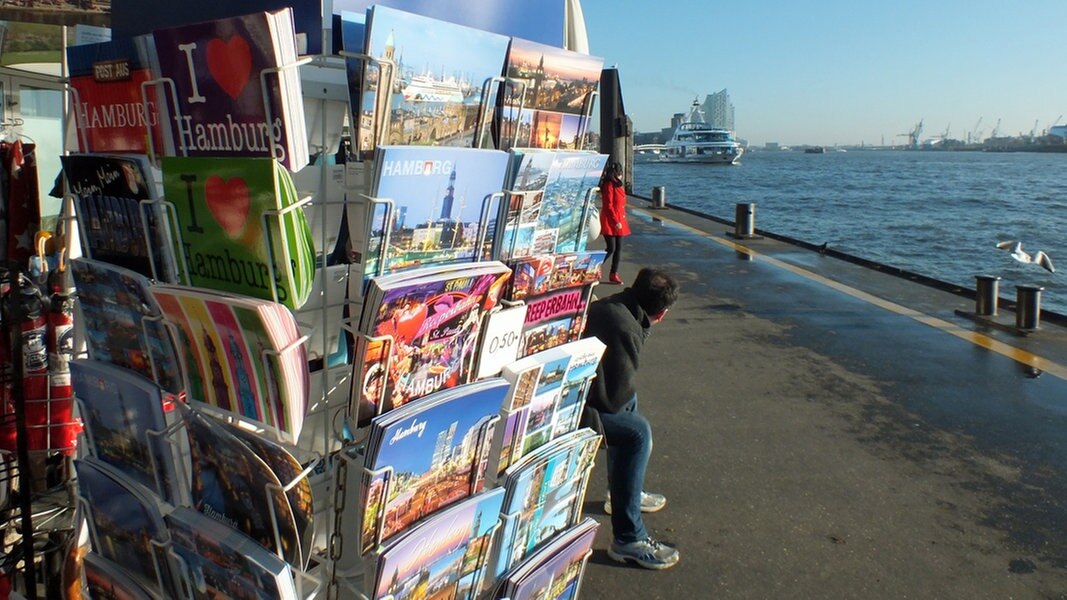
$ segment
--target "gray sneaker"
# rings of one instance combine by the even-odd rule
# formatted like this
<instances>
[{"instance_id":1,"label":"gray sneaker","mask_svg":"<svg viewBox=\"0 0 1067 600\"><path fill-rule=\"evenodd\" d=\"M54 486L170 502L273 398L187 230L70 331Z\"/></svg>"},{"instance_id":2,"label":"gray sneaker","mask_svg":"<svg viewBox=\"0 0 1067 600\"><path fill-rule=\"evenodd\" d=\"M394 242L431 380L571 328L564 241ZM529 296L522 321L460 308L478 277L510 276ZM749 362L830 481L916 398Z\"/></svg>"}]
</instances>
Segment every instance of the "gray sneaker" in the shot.
<instances>
[{"instance_id":1,"label":"gray sneaker","mask_svg":"<svg viewBox=\"0 0 1067 600\"><path fill-rule=\"evenodd\" d=\"M667 569L678 563L680 557L678 552L675 548L649 538L628 544L623 544L613 541L607 550L608 554L612 559L622 563L631 562L648 569L659 570Z\"/></svg>"},{"instance_id":2,"label":"gray sneaker","mask_svg":"<svg viewBox=\"0 0 1067 600\"><path fill-rule=\"evenodd\" d=\"M641 511L644 513L653 513L663 509L668 501L665 496L658 494L642 492L641 497ZM610 491L606 497L604 508L605 513L609 515L612 514Z\"/></svg>"}]
</instances>

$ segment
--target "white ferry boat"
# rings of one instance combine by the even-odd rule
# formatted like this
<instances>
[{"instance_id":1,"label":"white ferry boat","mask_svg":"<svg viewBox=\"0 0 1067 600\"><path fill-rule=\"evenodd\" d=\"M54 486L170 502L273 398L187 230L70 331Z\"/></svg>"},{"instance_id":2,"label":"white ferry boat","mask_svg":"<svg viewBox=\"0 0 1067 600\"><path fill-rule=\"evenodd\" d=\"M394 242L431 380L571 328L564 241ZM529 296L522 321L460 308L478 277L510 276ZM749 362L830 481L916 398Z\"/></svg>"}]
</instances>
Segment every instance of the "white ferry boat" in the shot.
<instances>
[{"instance_id":1,"label":"white ferry boat","mask_svg":"<svg viewBox=\"0 0 1067 600\"><path fill-rule=\"evenodd\" d=\"M664 146L662 161L675 162L721 164L737 164L745 149L735 140L733 132L726 129L714 127L707 123L698 101L694 100L692 107L685 121L677 127L672 138Z\"/></svg>"}]
</instances>

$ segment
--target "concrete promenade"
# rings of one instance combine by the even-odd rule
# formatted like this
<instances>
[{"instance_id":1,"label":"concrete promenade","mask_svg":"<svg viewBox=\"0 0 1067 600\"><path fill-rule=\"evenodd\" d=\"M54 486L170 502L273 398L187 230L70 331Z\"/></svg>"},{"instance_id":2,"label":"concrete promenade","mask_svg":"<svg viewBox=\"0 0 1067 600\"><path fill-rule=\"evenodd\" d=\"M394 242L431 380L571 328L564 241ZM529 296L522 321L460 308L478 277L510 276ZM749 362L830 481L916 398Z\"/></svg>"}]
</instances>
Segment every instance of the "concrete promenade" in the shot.
<instances>
[{"instance_id":1,"label":"concrete promenade","mask_svg":"<svg viewBox=\"0 0 1067 600\"><path fill-rule=\"evenodd\" d=\"M632 235L624 240L622 278L629 283L640 266L662 266L677 274L683 287L680 301L647 341L640 374L640 407L653 424L656 442L645 488L668 495L667 509L645 517L653 536L677 545L682 561L672 570L655 572L617 564L606 555L611 519L602 511L606 478L600 453L583 510L602 524L580 593L584 599L885 598L1067 598L1067 330L1045 323L1032 335L1020 336L958 316L955 310L974 311L974 301L770 239L736 240L726 233L734 228L672 209L651 210L647 201L631 198ZM603 298L620 288L601 284L596 293Z\"/></svg>"}]
</instances>

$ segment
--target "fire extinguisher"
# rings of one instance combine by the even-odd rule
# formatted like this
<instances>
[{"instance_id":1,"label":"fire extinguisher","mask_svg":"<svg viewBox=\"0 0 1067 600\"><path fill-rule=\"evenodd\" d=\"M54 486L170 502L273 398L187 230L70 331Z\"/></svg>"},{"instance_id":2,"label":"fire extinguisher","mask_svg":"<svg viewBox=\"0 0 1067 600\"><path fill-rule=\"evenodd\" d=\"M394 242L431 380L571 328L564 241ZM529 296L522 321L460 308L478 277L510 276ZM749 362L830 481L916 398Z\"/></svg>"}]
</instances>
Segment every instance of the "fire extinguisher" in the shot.
<instances>
[{"instance_id":1,"label":"fire extinguisher","mask_svg":"<svg viewBox=\"0 0 1067 600\"><path fill-rule=\"evenodd\" d=\"M70 362L73 358L74 348L74 284L69 270L64 263L65 250L61 250L57 267L48 274L48 286L50 293L47 315L47 332L49 380L49 397L47 418L49 426L50 449L72 452L76 443L77 427L73 425L73 391L71 381Z\"/></svg>"},{"instance_id":2,"label":"fire extinguisher","mask_svg":"<svg viewBox=\"0 0 1067 600\"><path fill-rule=\"evenodd\" d=\"M50 294L47 320L50 381L50 398L55 399L71 398L72 392L69 363L73 359L74 345L74 289L73 280L64 262L65 249L60 251L59 265L48 274L48 286Z\"/></svg>"},{"instance_id":3,"label":"fire extinguisher","mask_svg":"<svg viewBox=\"0 0 1067 600\"><path fill-rule=\"evenodd\" d=\"M15 304L12 314L12 327L17 327L21 333L22 355L22 369L24 397L28 400L47 398L47 376L48 368L47 345L47 318L43 300L40 291L26 275L21 275L19 296L14 299Z\"/></svg>"}]
</instances>

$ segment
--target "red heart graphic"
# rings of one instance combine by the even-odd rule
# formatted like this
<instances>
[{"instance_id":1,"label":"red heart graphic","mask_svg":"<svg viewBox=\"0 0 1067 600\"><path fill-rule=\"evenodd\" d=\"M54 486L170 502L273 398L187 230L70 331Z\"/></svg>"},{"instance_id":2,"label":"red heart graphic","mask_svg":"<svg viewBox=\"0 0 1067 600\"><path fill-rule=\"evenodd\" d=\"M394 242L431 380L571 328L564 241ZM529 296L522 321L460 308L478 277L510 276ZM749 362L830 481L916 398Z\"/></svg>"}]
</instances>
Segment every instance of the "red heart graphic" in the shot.
<instances>
[{"instance_id":1,"label":"red heart graphic","mask_svg":"<svg viewBox=\"0 0 1067 600\"><path fill-rule=\"evenodd\" d=\"M224 42L218 38L212 39L207 46L207 63L210 73L227 95L236 100L240 95L249 79L252 69L252 60L250 48L246 40L240 36L235 36Z\"/></svg>"},{"instance_id":2,"label":"red heart graphic","mask_svg":"<svg viewBox=\"0 0 1067 600\"><path fill-rule=\"evenodd\" d=\"M219 224L231 238L237 237L245 225L250 207L250 202L248 186L244 180L238 177L225 181L220 176L214 175L206 179L205 188L206 202L211 213Z\"/></svg>"}]
</instances>

